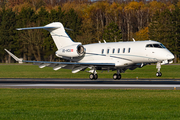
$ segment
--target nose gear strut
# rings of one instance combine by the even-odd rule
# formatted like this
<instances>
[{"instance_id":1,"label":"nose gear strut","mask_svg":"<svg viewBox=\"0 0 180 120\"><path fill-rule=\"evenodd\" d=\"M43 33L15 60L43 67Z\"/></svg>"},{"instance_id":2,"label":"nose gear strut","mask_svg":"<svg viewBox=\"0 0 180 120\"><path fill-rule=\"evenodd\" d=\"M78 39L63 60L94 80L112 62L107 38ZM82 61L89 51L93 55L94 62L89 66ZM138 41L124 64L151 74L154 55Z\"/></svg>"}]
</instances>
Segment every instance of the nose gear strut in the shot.
<instances>
[{"instance_id":1,"label":"nose gear strut","mask_svg":"<svg viewBox=\"0 0 180 120\"><path fill-rule=\"evenodd\" d=\"M161 71L160 73L161 66L161 62L157 62L156 67L158 69L156 75L157 77L161 77L162 75Z\"/></svg>"}]
</instances>

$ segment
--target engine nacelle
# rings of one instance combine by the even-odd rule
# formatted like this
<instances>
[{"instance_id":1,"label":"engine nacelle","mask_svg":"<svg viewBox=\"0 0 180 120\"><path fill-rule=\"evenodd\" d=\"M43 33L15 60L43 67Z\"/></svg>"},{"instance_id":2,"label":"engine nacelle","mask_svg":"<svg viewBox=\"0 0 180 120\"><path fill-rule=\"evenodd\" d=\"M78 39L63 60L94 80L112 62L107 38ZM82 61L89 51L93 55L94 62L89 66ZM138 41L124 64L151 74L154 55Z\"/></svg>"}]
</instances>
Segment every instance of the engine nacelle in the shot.
<instances>
[{"instance_id":1,"label":"engine nacelle","mask_svg":"<svg viewBox=\"0 0 180 120\"><path fill-rule=\"evenodd\" d=\"M56 50L56 56L61 57L63 56L68 57L79 57L84 55L85 53L85 49L80 43L79 45L75 44L76 45L66 46L68 47L63 47L63 48L58 50L57 52Z\"/></svg>"}]
</instances>

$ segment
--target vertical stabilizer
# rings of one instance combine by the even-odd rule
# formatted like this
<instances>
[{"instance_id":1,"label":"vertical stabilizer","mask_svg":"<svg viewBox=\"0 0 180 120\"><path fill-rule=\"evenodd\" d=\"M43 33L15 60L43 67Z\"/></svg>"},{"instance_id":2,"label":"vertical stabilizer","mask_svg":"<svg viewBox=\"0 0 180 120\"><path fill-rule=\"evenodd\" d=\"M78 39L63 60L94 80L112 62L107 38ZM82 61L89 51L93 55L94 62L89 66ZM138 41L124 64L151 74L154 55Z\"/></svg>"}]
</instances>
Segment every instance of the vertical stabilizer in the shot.
<instances>
[{"instance_id":1,"label":"vertical stabilizer","mask_svg":"<svg viewBox=\"0 0 180 120\"><path fill-rule=\"evenodd\" d=\"M72 41L68 34L67 34L63 25L61 24L63 23L58 22L54 22L52 23L51 23L45 26L39 27L22 28L20 28L16 29L18 30L22 30L37 29L44 29L49 31L55 43L57 48L59 49L63 47L75 44L77 44L77 43Z\"/></svg>"}]
</instances>

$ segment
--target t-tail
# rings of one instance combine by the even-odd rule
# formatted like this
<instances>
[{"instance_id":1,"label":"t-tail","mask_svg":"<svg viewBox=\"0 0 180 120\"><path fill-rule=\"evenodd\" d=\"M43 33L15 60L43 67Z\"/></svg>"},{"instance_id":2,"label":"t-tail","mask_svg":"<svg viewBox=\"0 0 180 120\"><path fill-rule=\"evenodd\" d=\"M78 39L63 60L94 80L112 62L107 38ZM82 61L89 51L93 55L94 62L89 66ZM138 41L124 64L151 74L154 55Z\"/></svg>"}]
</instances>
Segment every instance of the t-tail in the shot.
<instances>
[{"instance_id":1,"label":"t-tail","mask_svg":"<svg viewBox=\"0 0 180 120\"><path fill-rule=\"evenodd\" d=\"M74 42L69 36L66 32L65 29L66 29L70 30L67 28L63 28L65 27L61 24L63 23L58 22L55 22L51 23L47 25L39 27L35 27L23 28L17 28L17 30L22 30L37 29L44 29L49 31L55 43L58 50L64 47L76 44L82 44L80 43Z\"/></svg>"},{"instance_id":2,"label":"t-tail","mask_svg":"<svg viewBox=\"0 0 180 120\"><path fill-rule=\"evenodd\" d=\"M68 57L67 59L75 57L80 57L84 55L85 54L85 50L83 46L80 42L74 42L69 36L66 32L65 29L66 29L69 30L71 29L66 28L61 24L63 23L58 22L54 22L52 23L51 23L47 25L39 27L35 27L21 28L17 28L17 30L21 30L38 29L44 29L49 31L55 43L58 50L56 52L56 56L61 57Z\"/></svg>"}]
</instances>

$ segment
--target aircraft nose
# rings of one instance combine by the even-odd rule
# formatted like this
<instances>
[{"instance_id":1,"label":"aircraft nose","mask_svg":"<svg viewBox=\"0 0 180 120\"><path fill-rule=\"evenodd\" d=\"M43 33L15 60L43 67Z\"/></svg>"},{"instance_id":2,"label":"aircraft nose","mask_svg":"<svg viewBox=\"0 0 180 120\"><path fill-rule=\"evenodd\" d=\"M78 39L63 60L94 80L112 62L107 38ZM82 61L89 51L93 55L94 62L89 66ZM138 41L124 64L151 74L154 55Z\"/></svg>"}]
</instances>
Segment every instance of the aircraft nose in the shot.
<instances>
[{"instance_id":1,"label":"aircraft nose","mask_svg":"<svg viewBox=\"0 0 180 120\"><path fill-rule=\"evenodd\" d=\"M170 60L174 59L174 55L172 54L167 54L167 59Z\"/></svg>"}]
</instances>

